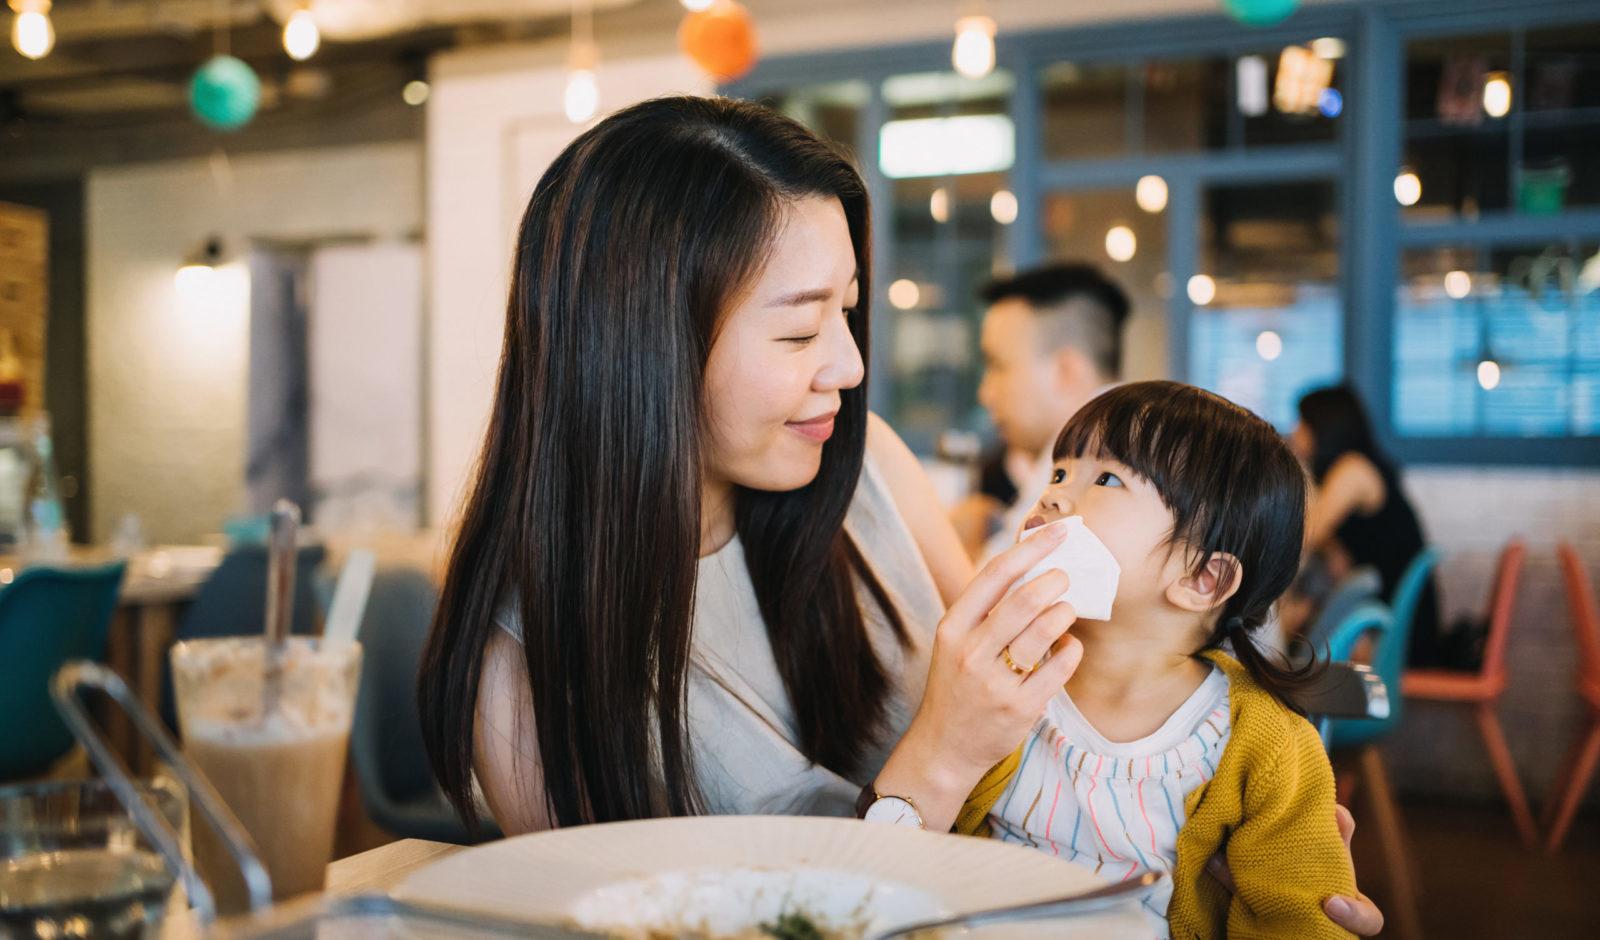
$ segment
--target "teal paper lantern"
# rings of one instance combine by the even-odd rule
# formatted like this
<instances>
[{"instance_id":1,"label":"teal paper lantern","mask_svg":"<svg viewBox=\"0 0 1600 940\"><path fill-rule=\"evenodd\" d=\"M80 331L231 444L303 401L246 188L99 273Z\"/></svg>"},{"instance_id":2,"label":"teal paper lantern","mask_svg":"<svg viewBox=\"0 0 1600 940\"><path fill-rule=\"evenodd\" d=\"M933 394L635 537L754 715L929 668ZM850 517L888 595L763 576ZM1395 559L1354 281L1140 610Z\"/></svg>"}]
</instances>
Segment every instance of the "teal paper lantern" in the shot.
<instances>
[{"instance_id":1,"label":"teal paper lantern","mask_svg":"<svg viewBox=\"0 0 1600 940\"><path fill-rule=\"evenodd\" d=\"M244 62L232 56L220 55L213 57L196 72L189 86L189 96L192 109L201 122L214 129L224 131L236 130L249 122L256 113L260 100L260 82L255 72Z\"/></svg>"},{"instance_id":2,"label":"teal paper lantern","mask_svg":"<svg viewBox=\"0 0 1600 940\"><path fill-rule=\"evenodd\" d=\"M1297 8L1299 0L1222 0L1222 6L1236 20L1249 26L1263 26L1275 24L1288 18Z\"/></svg>"}]
</instances>

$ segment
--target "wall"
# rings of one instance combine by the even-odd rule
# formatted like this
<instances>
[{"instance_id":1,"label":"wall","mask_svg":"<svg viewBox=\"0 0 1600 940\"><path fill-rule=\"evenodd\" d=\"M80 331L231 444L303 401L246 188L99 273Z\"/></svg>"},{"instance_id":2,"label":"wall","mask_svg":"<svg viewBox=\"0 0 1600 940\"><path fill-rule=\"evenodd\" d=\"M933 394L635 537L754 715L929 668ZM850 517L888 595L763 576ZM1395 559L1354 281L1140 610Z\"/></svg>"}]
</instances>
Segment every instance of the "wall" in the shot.
<instances>
[{"instance_id":1,"label":"wall","mask_svg":"<svg viewBox=\"0 0 1600 940\"><path fill-rule=\"evenodd\" d=\"M421 150L417 145L392 143L250 155L227 161L186 161L110 168L91 172L87 187L87 335L90 382L91 538L105 540L123 514L138 513L148 539L155 542L189 541L218 530L224 518L243 507L247 372L248 278L241 264L219 270L211 290L180 299L173 276L181 261L209 234L222 232L240 257L249 239L304 241L343 235L406 236L421 223Z\"/></svg>"},{"instance_id":2,"label":"wall","mask_svg":"<svg viewBox=\"0 0 1600 940\"><path fill-rule=\"evenodd\" d=\"M428 519L436 524L448 521L457 508L467 474L485 430L500 349L509 283L510 261L520 214L543 169L581 129L567 121L562 112L564 68L548 47L540 68L540 50L514 46L454 52L433 61L427 132L427 162L429 235L427 249L428 303ZM597 72L603 109L612 110L636 101L668 93L708 94L714 89L682 56L660 50L625 61L603 60Z\"/></svg>"},{"instance_id":3,"label":"wall","mask_svg":"<svg viewBox=\"0 0 1600 940\"><path fill-rule=\"evenodd\" d=\"M1529 550L1518 593L1508 657L1510 680L1499 710L1511 751L1531 799L1538 801L1547 793L1567 748L1582 730L1585 713L1572 686L1577 656L1554 546L1560 540L1570 541L1586 561L1592 579L1600 584L1600 472L1593 469L1538 470L1417 467L1407 474L1406 488L1422 516L1427 536L1444 551L1439 578L1444 620L1483 612L1500 550L1512 536L1524 537ZM1386 751L1396 783L1405 791L1459 797L1498 799L1499 793L1468 709L1408 702L1401 729Z\"/></svg>"}]
</instances>

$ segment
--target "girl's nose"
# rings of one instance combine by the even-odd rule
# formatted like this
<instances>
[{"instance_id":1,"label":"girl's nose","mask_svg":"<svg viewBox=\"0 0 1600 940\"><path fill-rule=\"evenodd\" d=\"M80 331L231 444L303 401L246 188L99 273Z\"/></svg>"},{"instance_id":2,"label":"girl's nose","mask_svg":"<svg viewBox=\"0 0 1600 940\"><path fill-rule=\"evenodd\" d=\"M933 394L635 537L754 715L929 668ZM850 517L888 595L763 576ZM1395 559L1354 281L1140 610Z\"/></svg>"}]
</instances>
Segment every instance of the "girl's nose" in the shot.
<instances>
[{"instance_id":1,"label":"girl's nose","mask_svg":"<svg viewBox=\"0 0 1600 940\"><path fill-rule=\"evenodd\" d=\"M1065 482L1047 487L1040 501L1041 508L1055 514L1057 518L1064 518L1074 514L1074 502Z\"/></svg>"}]
</instances>

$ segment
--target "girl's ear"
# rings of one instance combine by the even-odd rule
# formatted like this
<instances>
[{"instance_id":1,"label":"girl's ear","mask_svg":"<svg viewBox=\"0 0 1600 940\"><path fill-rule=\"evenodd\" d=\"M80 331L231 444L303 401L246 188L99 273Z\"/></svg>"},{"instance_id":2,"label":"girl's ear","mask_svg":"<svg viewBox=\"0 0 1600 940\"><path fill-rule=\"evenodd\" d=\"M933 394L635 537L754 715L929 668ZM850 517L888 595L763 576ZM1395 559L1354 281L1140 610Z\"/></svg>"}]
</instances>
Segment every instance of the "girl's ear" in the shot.
<instances>
[{"instance_id":1,"label":"girl's ear","mask_svg":"<svg viewBox=\"0 0 1600 940\"><path fill-rule=\"evenodd\" d=\"M1218 609L1237 592L1242 582L1243 570L1239 560L1228 553L1214 552L1200 569L1171 583L1164 593L1168 601L1183 610L1200 613Z\"/></svg>"}]
</instances>

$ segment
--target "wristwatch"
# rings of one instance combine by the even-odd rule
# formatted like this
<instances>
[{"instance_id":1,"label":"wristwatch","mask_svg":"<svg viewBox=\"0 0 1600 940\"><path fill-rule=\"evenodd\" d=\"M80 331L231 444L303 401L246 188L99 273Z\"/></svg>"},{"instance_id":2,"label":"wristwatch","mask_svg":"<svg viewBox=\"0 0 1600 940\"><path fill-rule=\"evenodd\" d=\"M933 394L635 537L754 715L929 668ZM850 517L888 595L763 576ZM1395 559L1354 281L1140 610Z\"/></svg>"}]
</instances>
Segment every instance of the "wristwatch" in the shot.
<instances>
[{"instance_id":1,"label":"wristwatch","mask_svg":"<svg viewBox=\"0 0 1600 940\"><path fill-rule=\"evenodd\" d=\"M856 817L872 822L911 827L922 829L924 825L921 815L914 803L909 797L879 794L871 784L862 788L856 804Z\"/></svg>"}]
</instances>

